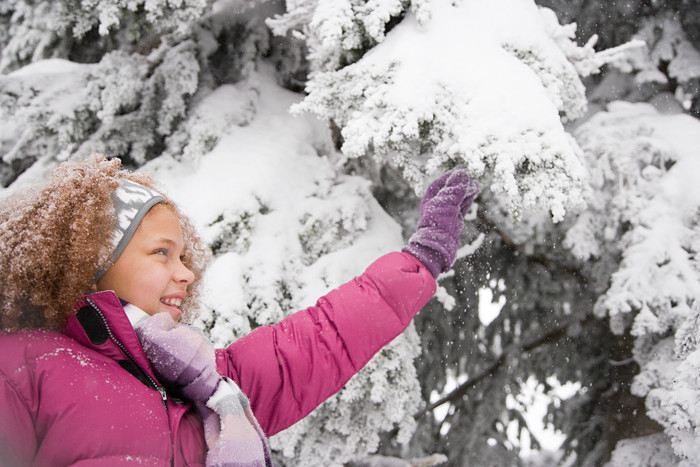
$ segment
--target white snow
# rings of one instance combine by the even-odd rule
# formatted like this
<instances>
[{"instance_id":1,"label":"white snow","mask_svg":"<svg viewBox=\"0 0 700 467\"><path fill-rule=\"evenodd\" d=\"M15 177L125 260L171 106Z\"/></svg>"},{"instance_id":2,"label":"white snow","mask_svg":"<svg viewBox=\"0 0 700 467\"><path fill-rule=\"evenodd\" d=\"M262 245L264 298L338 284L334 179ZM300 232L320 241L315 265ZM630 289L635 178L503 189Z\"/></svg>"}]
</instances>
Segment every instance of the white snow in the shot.
<instances>
[{"instance_id":1,"label":"white snow","mask_svg":"<svg viewBox=\"0 0 700 467\"><path fill-rule=\"evenodd\" d=\"M699 352L696 347L698 310L686 304L700 299L696 254L700 188L700 122L677 113L678 105L665 105L663 115L647 104L612 103L606 113L593 118L577 137L580 145L588 129L620 163L625 150L643 156L649 146L673 157L674 165L667 172L649 164L638 174L635 157L628 173L618 167L603 167L587 181L578 146L564 130L559 113L572 117L582 114L585 100L566 41L571 28L559 27L530 0L434 2L420 4L374 48L346 71L350 79L345 88L329 98L333 105L349 95L358 106L344 114L346 150L362 157L370 143L391 148L417 136L421 121L442 123L436 159L408 161L420 165L419 176L438 170L447 159L463 159L472 173L490 182L492 209L547 208L557 221L586 197L586 183L594 184L610 175L619 185L615 222L629 221L636 229L624 239L615 238L617 223L591 235L595 222L612 215L602 210L603 182L591 200L589 216L579 218L581 231L571 230L571 249L584 260L606 250L594 241L619 242L624 261L600 307L613 316L638 309L633 330L638 339L669 332L676 335L658 344L652 353L635 355L644 367L634 386L639 395L649 395L650 414L663 422L677 452L695 453L700 415L697 410ZM280 89L273 81L271 68L264 66L242 83L219 87L188 110L187 120L169 137L167 153L147 164L210 243L235 227L239 230L208 267L202 320L213 324L210 335L217 344L225 344L250 331L249 316L261 324L275 322L294 310L313 304L318 297L359 273L381 254L402 247L400 226L381 209L363 178L339 175L325 120L290 115L288 109L303 97ZM54 129L65 129L60 118L73 119L77 106L86 104L85 76L95 67L49 58L2 76L2 85L21 96L38 93L22 119L4 121L0 131L0 147L11 147L20 139L33 137L26 124L50 107ZM408 414L418 400L415 377L410 366L418 342L411 328L368 373L351 383L342 401L362 399L396 404ZM316 17L323 39L347 39L337 27L348 24L342 2L320 2L331 23ZM64 144L64 152L40 159L8 189L0 189L0 200L18 187L41 178L73 148ZM493 303L486 288L480 293L480 317L485 325L496 316L503 303ZM365 17L378 41L389 4ZM529 381L521 396L532 398L522 406L541 408L542 392ZM306 108L327 117L338 109L320 109L323 96ZM548 426L536 426L540 413L529 411L531 430L546 434ZM515 168L525 160L540 167L523 177ZM329 413L347 413L350 404L333 401ZM653 307L665 303L681 302L666 314ZM302 435L291 433L287 448L293 452ZM440 299L448 309L454 301L440 288ZM376 427L392 415L372 413ZM116 110L122 103L116 89L110 89ZM481 244L479 240L459 251L466 255ZM5 162L23 156L20 152L4 154ZM236 2L220 0L214 9L223 9ZM401 392L386 383L397 378ZM627 444L618 456L627 457L631 449ZM639 151L629 151L631 142L640 143ZM604 133L609 126L621 132ZM181 154L173 147L183 142Z\"/></svg>"}]
</instances>

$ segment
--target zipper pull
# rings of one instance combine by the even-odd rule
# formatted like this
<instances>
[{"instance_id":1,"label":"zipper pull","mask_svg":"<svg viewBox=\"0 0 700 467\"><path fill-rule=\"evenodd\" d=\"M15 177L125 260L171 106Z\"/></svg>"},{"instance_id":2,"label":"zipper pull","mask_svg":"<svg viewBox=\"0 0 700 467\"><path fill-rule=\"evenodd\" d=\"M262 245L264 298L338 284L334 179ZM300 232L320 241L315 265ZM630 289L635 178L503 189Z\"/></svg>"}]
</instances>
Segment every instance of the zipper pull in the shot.
<instances>
[{"instance_id":1,"label":"zipper pull","mask_svg":"<svg viewBox=\"0 0 700 467\"><path fill-rule=\"evenodd\" d=\"M162 386L158 386L157 389L160 394L164 405L167 409L167 394L165 390Z\"/></svg>"}]
</instances>

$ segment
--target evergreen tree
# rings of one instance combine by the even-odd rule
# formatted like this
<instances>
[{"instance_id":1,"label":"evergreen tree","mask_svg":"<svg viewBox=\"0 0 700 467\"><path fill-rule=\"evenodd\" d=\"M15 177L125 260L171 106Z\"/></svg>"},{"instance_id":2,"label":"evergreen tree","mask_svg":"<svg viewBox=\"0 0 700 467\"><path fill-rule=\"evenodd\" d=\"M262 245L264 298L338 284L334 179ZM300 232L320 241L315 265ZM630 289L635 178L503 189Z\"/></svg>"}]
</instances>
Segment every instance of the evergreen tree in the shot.
<instances>
[{"instance_id":1,"label":"evergreen tree","mask_svg":"<svg viewBox=\"0 0 700 467\"><path fill-rule=\"evenodd\" d=\"M220 346L260 325L275 322L358 273L382 252L400 248L414 229L420 195L430 178L457 164L463 164L482 186L455 270L439 278L439 292L408 329L335 396L300 423L270 440L279 465L427 465L447 459L446 465L621 465L691 465L698 456L700 321L700 194L692 176L698 172L700 33L697 0L676 2L524 1L333 0L272 2L217 1L11 0L0 4L0 197L39 176L60 161L100 151L156 172L174 197L194 219L215 254L207 272L208 290L198 322ZM553 453L531 413L535 397L549 400L544 427L561 433L562 448Z\"/></svg>"}]
</instances>

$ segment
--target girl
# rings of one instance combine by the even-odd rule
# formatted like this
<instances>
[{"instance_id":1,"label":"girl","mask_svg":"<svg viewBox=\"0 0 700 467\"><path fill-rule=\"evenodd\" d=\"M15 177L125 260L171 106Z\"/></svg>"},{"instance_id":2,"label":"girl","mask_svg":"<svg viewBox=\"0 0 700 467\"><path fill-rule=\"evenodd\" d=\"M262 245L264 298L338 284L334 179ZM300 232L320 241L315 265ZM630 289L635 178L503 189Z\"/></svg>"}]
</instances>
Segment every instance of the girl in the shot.
<instances>
[{"instance_id":1,"label":"girl","mask_svg":"<svg viewBox=\"0 0 700 467\"><path fill-rule=\"evenodd\" d=\"M95 155L83 162L63 162L44 185L4 200L0 217L0 466L111 465L135 461L147 465L190 465L270 466L271 462L266 439L297 422L344 385L384 345L398 335L435 292L435 278L454 264L464 217L479 189L463 170L455 169L432 183L423 199L418 229L402 252L391 253L376 260L362 275L321 297L315 306L295 313L276 325L261 327L224 349L213 350L200 331L185 324L196 312L198 290L208 253L191 224L146 174L123 171L118 160Z\"/></svg>"}]
</instances>

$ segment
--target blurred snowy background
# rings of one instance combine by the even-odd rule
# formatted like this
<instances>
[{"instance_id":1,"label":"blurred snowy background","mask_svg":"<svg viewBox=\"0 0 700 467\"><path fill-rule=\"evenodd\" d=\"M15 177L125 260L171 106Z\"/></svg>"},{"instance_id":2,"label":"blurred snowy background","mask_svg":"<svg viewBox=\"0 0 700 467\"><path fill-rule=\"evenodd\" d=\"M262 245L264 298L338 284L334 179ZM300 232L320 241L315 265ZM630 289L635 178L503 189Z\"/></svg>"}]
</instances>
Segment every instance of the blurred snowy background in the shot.
<instances>
[{"instance_id":1,"label":"blurred snowy background","mask_svg":"<svg viewBox=\"0 0 700 467\"><path fill-rule=\"evenodd\" d=\"M41 177L60 161L99 152L120 158L131 169L152 171L195 223L214 253L206 275L207 292L198 322L220 346L315 302L320 295L358 274L380 254L401 248L416 224L419 200L429 180L460 163L483 187L463 237L464 248L454 270L439 279L439 292L404 334L385 348L344 389L300 423L270 440L279 465L329 466L492 465L695 465L700 457L700 211L700 19L700 1L584 0L288 0L5 0L0 3L0 200L16 187Z\"/></svg>"}]
</instances>

